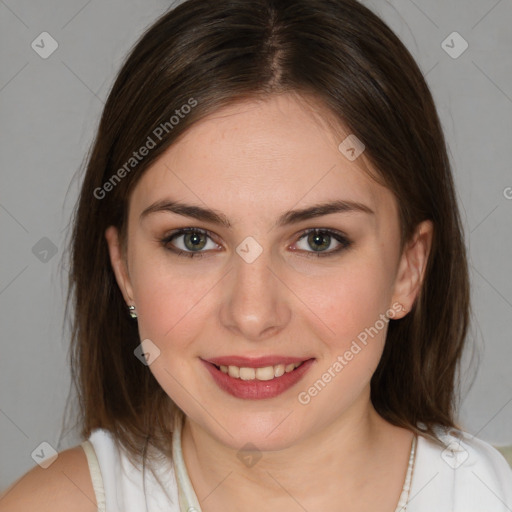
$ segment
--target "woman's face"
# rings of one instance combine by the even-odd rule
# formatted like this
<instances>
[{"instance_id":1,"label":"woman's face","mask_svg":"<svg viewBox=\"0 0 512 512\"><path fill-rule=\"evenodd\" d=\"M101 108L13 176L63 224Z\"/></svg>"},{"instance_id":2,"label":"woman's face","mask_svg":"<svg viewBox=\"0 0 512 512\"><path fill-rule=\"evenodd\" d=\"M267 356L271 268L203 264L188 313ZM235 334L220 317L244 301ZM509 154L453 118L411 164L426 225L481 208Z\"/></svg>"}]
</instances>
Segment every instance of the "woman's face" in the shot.
<instances>
[{"instance_id":1,"label":"woman's face","mask_svg":"<svg viewBox=\"0 0 512 512\"><path fill-rule=\"evenodd\" d=\"M364 153L353 161L337 147L343 141L306 106L291 95L282 95L263 102L246 102L224 108L195 125L145 172L130 197L126 261L120 255L115 227L106 232L114 270L126 302L136 306L140 338L153 359L149 369L172 400L196 423L224 444L237 448L249 441L262 450L277 450L304 440L342 418L365 415L370 407L370 380L382 355L389 319L403 317L413 304L428 252L428 225L423 225L421 242L400 256L398 210L392 192L370 180L361 169ZM346 207L324 213L319 205L335 202ZM215 357L217 365L230 366L227 374L210 363ZM290 363L308 361L291 372ZM194 229L188 233L176 233L183 229Z\"/></svg>"}]
</instances>

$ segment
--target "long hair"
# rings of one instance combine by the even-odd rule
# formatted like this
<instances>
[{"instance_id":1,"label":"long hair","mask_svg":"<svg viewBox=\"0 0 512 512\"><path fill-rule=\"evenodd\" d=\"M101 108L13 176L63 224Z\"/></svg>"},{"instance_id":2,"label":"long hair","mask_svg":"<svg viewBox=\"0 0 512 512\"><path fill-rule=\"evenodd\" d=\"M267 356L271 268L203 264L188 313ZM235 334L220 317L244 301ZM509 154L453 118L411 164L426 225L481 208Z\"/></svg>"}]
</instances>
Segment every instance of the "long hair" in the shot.
<instances>
[{"instance_id":1,"label":"long hair","mask_svg":"<svg viewBox=\"0 0 512 512\"><path fill-rule=\"evenodd\" d=\"M79 199L72 220L68 304L73 307L70 360L78 395L81 435L86 439L95 428L107 429L137 461L148 443L170 457L174 413L180 412L149 371L132 353L140 343L136 323L130 318L113 272L104 233L109 225L117 226L125 242L128 200L132 190L146 169L193 125L223 106L247 99L266 98L286 92L314 98L365 144L365 156L378 171L373 177L392 191L398 203L402 249L420 222L430 218L435 228L423 285L411 312L400 320L390 320L384 352L371 381L371 400L378 413L391 423L436 439L436 425L458 428L455 418L459 366L470 318L469 282L463 231L445 141L433 99L421 71L404 45L380 18L354 0L215 0L188 0L162 15L142 36L129 53L109 93L87 162ZM151 147L144 157L138 153L142 146Z\"/></svg>"}]
</instances>

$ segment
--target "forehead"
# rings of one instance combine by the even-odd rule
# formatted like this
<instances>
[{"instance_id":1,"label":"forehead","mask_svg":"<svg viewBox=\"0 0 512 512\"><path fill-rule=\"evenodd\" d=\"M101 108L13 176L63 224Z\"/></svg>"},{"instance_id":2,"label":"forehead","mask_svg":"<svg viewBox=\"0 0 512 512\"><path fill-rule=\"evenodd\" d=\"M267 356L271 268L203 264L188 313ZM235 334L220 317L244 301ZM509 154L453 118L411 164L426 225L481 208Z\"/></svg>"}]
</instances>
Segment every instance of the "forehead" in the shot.
<instances>
[{"instance_id":1,"label":"forehead","mask_svg":"<svg viewBox=\"0 0 512 512\"><path fill-rule=\"evenodd\" d=\"M246 101L225 107L199 121L193 126L146 170L134 190L130 202L132 210L139 213L150 204L167 197L178 198L224 211L239 214L268 214L297 206L303 206L327 200L344 199L364 203L377 213L396 213L392 193L371 179L362 168L369 163L364 153L352 162L338 150L339 143L350 134L340 125L335 128L327 120L326 111L287 94L263 100Z\"/></svg>"}]
</instances>

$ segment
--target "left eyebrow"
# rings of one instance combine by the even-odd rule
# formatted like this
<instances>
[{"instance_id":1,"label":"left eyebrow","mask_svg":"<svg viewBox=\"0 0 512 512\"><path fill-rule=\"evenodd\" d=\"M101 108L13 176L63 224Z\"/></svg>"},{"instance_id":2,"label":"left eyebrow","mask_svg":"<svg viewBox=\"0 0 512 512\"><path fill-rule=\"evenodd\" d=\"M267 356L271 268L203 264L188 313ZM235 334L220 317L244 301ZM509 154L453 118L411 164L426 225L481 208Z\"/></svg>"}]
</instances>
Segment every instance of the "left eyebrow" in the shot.
<instances>
[{"instance_id":1,"label":"left eyebrow","mask_svg":"<svg viewBox=\"0 0 512 512\"><path fill-rule=\"evenodd\" d=\"M274 227L282 227L298 223L302 221L334 213L358 212L373 215L375 214L373 210L365 204L357 202L344 200L338 200L334 201L321 203L302 209L288 211L281 215L275 223ZM208 222L230 228L232 226L228 218L221 212L196 205L192 205L167 199L163 199L152 204L143 211L140 216L140 222L150 214L158 212L169 212L203 221Z\"/></svg>"}]
</instances>

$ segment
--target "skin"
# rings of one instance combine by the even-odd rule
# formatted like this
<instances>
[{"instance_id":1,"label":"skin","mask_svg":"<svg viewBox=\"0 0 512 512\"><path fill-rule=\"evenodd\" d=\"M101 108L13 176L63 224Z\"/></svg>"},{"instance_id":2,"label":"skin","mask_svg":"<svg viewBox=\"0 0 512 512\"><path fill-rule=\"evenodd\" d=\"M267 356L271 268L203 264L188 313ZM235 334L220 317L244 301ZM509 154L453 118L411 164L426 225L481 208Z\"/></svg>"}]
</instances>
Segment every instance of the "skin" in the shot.
<instances>
[{"instance_id":1,"label":"skin","mask_svg":"<svg viewBox=\"0 0 512 512\"><path fill-rule=\"evenodd\" d=\"M193 126L147 170L135 188L129 202L127 250L123 253L115 226L105 231L115 276L127 304L136 304L141 341L149 338L161 351L149 368L162 387L186 415L182 439L184 459L203 511L253 510L256 502L261 510L340 510L344 502L351 511L374 509L394 511L404 482L413 433L392 425L379 416L370 402L370 380L381 358L388 324L305 406L296 399L326 372L365 328L371 327L395 303L401 306L393 318L401 318L410 311L421 285L431 244L433 226L428 220L419 225L415 237L400 255L397 202L390 191L371 180L361 168L369 164L364 154L350 162L337 148L348 132L332 128L322 108L289 93L261 101L246 101L224 108ZM305 378L283 394L267 400L241 400L219 389L198 358L233 355L255 356L274 354L317 358ZM358 212L333 213L281 228L272 225L283 212L334 199L358 201L373 209L374 215ZM230 228L166 212L153 213L139 220L142 211L157 200L169 198L221 211L232 222ZM160 240L172 231L186 226L208 230L216 237L203 242L203 258L189 258L173 254ZM353 244L334 255L319 258L304 232L307 228L335 229L345 234ZM264 250L254 262L248 263L235 252L238 245L250 235ZM255 445L263 456L253 467L246 467L236 454L248 441ZM182 235L168 245L192 251ZM329 237L322 251L331 252L341 245Z\"/></svg>"}]
</instances>

